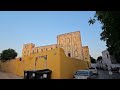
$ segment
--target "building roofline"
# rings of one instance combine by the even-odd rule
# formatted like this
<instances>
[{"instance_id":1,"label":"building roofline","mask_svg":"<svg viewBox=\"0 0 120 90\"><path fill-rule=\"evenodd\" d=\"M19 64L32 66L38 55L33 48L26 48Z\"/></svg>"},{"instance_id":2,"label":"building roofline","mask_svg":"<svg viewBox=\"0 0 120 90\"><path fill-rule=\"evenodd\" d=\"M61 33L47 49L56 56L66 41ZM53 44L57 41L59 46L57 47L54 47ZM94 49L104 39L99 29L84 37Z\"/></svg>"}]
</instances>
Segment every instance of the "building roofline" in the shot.
<instances>
[{"instance_id":1,"label":"building roofline","mask_svg":"<svg viewBox=\"0 0 120 90\"><path fill-rule=\"evenodd\" d=\"M84 48L88 48L88 46L81 46Z\"/></svg>"},{"instance_id":2,"label":"building roofline","mask_svg":"<svg viewBox=\"0 0 120 90\"><path fill-rule=\"evenodd\" d=\"M104 50L103 52L102 50L102 53L108 51L106 52L110 52L108 50Z\"/></svg>"},{"instance_id":3,"label":"building roofline","mask_svg":"<svg viewBox=\"0 0 120 90\"><path fill-rule=\"evenodd\" d=\"M76 31L72 32L66 33L58 35L57 36L57 37L60 36L73 33L79 32L80 34L80 31Z\"/></svg>"},{"instance_id":4,"label":"building roofline","mask_svg":"<svg viewBox=\"0 0 120 90\"><path fill-rule=\"evenodd\" d=\"M27 44L22 44L25 45L31 44L35 45L36 44L30 43L25 43Z\"/></svg>"},{"instance_id":5,"label":"building roofline","mask_svg":"<svg viewBox=\"0 0 120 90\"><path fill-rule=\"evenodd\" d=\"M51 45L39 46L35 48L44 47L49 46L58 45L56 44L51 44Z\"/></svg>"}]
</instances>

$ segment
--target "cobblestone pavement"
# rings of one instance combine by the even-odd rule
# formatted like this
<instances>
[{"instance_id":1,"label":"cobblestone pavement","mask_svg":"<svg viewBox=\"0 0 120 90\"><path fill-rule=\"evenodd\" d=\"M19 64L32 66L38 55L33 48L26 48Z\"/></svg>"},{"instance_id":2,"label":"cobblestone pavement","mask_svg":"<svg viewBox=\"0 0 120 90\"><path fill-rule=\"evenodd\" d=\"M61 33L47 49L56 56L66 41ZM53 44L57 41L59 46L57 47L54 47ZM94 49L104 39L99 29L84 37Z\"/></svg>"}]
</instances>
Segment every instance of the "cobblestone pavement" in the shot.
<instances>
[{"instance_id":1,"label":"cobblestone pavement","mask_svg":"<svg viewBox=\"0 0 120 90\"><path fill-rule=\"evenodd\" d=\"M24 78L13 74L0 71L0 79L22 79Z\"/></svg>"},{"instance_id":2,"label":"cobblestone pavement","mask_svg":"<svg viewBox=\"0 0 120 90\"><path fill-rule=\"evenodd\" d=\"M113 72L113 74L111 75L108 74L110 73L106 70L98 70L98 74L97 79L120 79L120 73Z\"/></svg>"}]
</instances>

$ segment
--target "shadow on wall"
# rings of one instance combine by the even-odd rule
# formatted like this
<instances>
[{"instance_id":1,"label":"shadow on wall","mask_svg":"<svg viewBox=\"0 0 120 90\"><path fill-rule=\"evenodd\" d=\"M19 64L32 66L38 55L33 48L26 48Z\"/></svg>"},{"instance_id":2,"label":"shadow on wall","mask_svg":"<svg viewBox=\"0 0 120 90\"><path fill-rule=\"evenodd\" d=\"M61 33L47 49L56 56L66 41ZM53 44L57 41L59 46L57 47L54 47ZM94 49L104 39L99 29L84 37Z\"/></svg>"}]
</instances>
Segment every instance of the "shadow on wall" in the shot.
<instances>
[{"instance_id":1,"label":"shadow on wall","mask_svg":"<svg viewBox=\"0 0 120 90\"><path fill-rule=\"evenodd\" d=\"M84 69L88 69L88 65L87 61L85 61L78 59L67 57L66 57L64 52L63 49L60 49L60 73L61 71L60 75L61 73L61 78L64 79L72 79L75 72L75 71Z\"/></svg>"}]
</instances>

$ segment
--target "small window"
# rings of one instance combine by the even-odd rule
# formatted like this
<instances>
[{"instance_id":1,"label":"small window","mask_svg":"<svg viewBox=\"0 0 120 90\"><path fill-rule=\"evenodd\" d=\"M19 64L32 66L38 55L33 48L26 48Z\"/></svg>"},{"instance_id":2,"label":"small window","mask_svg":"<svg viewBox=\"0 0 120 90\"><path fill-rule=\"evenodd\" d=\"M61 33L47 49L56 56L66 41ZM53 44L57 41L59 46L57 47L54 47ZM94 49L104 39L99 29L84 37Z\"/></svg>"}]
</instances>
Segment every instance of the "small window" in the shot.
<instances>
[{"instance_id":1,"label":"small window","mask_svg":"<svg viewBox=\"0 0 120 90\"><path fill-rule=\"evenodd\" d=\"M75 57L78 57L78 52L79 51L75 50Z\"/></svg>"},{"instance_id":2,"label":"small window","mask_svg":"<svg viewBox=\"0 0 120 90\"><path fill-rule=\"evenodd\" d=\"M107 53L107 58L109 58L108 54Z\"/></svg>"},{"instance_id":3,"label":"small window","mask_svg":"<svg viewBox=\"0 0 120 90\"><path fill-rule=\"evenodd\" d=\"M28 53L29 55L29 50Z\"/></svg>"},{"instance_id":4,"label":"small window","mask_svg":"<svg viewBox=\"0 0 120 90\"><path fill-rule=\"evenodd\" d=\"M68 37L67 39L67 43L70 43L70 39Z\"/></svg>"},{"instance_id":5,"label":"small window","mask_svg":"<svg viewBox=\"0 0 120 90\"><path fill-rule=\"evenodd\" d=\"M71 57L71 55L72 54L68 53L68 57Z\"/></svg>"},{"instance_id":6,"label":"small window","mask_svg":"<svg viewBox=\"0 0 120 90\"><path fill-rule=\"evenodd\" d=\"M69 46L68 44L67 49L70 50L70 45Z\"/></svg>"},{"instance_id":7,"label":"small window","mask_svg":"<svg viewBox=\"0 0 120 90\"><path fill-rule=\"evenodd\" d=\"M38 54L38 50L37 48L37 52Z\"/></svg>"},{"instance_id":8,"label":"small window","mask_svg":"<svg viewBox=\"0 0 120 90\"><path fill-rule=\"evenodd\" d=\"M19 58L20 61L22 61L22 58Z\"/></svg>"},{"instance_id":9,"label":"small window","mask_svg":"<svg viewBox=\"0 0 120 90\"><path fill-rule=\"evenodd\" d=\"M43 52L43 49L41 49L41 52Z\"/></svg>"},{"instance_id":10,"label":"small window","mask_svg":"<svg viewBox=\"0 0 120 90\"><path fill-rule=\"evenodd\" d=\"M51 50L53 49L52 47Z\"/></svg>"},{"instance_id":11,"label":"small window","mask_svg":"<svg viewBox=\"0 0 120 90\"><path fill-rule=\"evenodd\" d=\"M47 52L47 47L46 50Z\"/></svg>"}]
</instances>

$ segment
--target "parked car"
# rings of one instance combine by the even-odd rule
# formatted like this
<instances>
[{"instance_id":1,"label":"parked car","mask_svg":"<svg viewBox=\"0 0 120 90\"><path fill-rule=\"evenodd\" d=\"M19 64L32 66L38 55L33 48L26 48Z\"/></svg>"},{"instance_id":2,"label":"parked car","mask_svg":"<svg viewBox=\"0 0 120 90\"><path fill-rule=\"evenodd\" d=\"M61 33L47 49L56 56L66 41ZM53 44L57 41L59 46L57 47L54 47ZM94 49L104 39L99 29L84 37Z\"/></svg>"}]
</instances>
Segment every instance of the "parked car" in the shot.
<instances>
[{"instance_id":1,"label":"parked car","mask_svg":"<svg viewBox=\"0 0 120 90\"><path fill-rule=\"evenodd\" d=\"M95 79L96 78L92 71L88 70L79 70L75 72L73 78L74 79Z\"/></svg>"},{"instance_id":2,"label":"parked car","mask_svg":"<svg viewBox=\"0 0 120 90\"><path fill-rule=\"evenodd\" d=\"M93 73L94 74L98 75L98 71L97 68L93 67L89 68L89 71L90 69Z\"/></svg>"}]
</instances>

